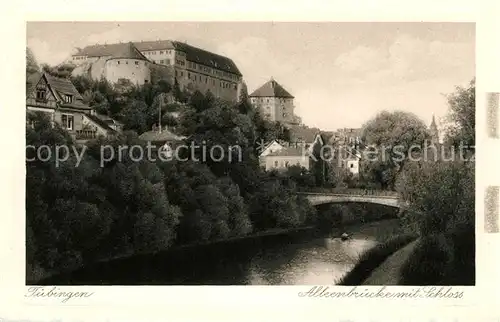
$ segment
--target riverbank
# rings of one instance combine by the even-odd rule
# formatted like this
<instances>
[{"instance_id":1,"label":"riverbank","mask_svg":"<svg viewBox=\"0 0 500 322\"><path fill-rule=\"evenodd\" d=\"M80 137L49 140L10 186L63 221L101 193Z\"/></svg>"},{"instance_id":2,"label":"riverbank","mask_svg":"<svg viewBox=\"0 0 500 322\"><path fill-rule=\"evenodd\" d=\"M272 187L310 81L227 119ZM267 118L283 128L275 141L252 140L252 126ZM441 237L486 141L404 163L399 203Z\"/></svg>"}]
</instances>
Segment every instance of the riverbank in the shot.
<instances>
[{"instance_id":1,"label":"riverbank","mask_svg":"<svg viewBox=\"0 0 500 322\"><path fill-rule=\"evenodd\" d=\"M362 254L358 261L350 271L338 281L338 285L350 286L361 285L376 271L380 268L377 276L383 275L385 274L383 270L390 266L395 266L392 262L384 266L382 266L391 256L416 240L417 236L413 234L398 234L375 246ZM407 256L401 260L406 260ZM401 268L401 264L398 268Z\"/></svg>"}]
</instances>

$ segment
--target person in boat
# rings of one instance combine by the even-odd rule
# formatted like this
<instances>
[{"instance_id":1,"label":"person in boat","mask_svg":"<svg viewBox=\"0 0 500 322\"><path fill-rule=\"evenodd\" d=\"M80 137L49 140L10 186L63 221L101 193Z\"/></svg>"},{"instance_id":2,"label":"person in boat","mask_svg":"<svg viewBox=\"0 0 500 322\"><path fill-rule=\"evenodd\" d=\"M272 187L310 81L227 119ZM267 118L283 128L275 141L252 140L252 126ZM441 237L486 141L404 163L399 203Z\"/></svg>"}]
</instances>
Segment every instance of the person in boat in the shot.
<instances>
[{"instance_id":1,"label":"person in boat","mask_svg":"<svg viewBox=\"0 0 500 322\"><path fill-rule=\"evenodd\" d=\"M341 240L345 241L346 240L350 238L350 236L346 233L344 232L341 236Z\"/></svg>"}]
</instances>

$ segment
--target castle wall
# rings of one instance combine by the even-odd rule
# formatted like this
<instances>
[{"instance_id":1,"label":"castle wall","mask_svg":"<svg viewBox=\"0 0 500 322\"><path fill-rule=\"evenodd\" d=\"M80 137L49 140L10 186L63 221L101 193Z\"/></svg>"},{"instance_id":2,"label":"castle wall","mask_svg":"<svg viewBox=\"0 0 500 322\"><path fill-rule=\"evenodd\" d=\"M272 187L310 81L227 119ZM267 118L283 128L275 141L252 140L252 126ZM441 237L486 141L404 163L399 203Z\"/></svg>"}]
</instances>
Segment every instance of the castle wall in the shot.
<instances>
[{"instance_id":1,"label":"castle wall","mask_svg":"<svg viewBox=\"0 0 500 322\"><path fill-rule=\"evenodd\" d=\"M123 59L118 58L114 59L108 59L105 64L104 71L104 75L107 80L112 83L116 83L120 79L126 79L130 80L134 84L142 85L151 81L151 75L149 66L149 62L143 60L131 59Z\"/></svg>"}]
</instances>

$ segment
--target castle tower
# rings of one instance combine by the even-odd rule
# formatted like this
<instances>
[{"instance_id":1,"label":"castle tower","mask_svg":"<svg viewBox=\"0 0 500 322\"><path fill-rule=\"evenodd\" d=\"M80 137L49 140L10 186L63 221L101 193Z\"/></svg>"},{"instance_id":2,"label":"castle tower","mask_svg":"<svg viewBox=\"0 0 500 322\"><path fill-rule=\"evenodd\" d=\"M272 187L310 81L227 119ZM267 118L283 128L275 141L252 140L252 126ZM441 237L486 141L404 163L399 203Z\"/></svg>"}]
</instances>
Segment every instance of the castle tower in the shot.
<instances>
[{"instance_id":1,"label":"castle tower","mask_svg":"<svg viewBox=\"0 0 500 322\"><path fill-rule=\"evenodd\" d=\"M430 125L429 130L431 137L431 143L436 144L440 143L439 142L439 134L435 120L435 117L433 113L432 120L432 121Z\"/></svg>"},{"instance_id":2,"label":"castle tower","mask_svg":"<svg viewBox=\"0 0 500 322\"><path fill-rule=\"evenodd\" d=\"M271 76L271 79L252 93L249 96L251 104L256 108L259 108L264 117L273 122L280 122L286 125L291 125L300 123L300 119L294 114L294 96L292 95L286 90Z\"/></svg>"}]
</instances>

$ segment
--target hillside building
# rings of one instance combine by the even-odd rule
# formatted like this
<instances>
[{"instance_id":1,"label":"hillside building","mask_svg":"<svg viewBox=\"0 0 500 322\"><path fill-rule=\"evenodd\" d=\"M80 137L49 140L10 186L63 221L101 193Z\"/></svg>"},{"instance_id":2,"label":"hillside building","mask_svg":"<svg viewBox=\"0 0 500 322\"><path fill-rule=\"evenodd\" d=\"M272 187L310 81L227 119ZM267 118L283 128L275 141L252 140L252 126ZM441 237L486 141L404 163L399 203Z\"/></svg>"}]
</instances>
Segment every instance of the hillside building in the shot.
<instances>
[{"instance_id":1,"label":"hillside building","mask_svg":"<svg viewBox=\"0 0 500 322\"><path fill-rule=\"evenodd\" d=\"M272 77L271 79L252 93L249 96L251 104L256 108L260 109L263 116L270 121L275 122L280 122L287 126L297 125L301 123L301 119L294 114L294 97L277 82Z\"/></svg>"},{"instance_id":2,"label":"hillside building","mask_svg":"<svg viewBox=\"0 0 500 322\"><path fill-rule=\"evenodd\" d=\"M163 74L168 75L169 80L173 85L176 79L180 88L190 91L198 90L203 93L210 91L215 97L230 101L237 102L243 76L232 59L181 42L168 40L160 40L158 41L146 41L115 44L95 45L85 47L72 56L72 62L78 66L73 73L78 74L86 73L95 79L103 76L112 83L116 83L121 78L127 79L136 84L142 85L151 81L151 70L155 68L161 68Z\"/></svg>"}]
</instances>

